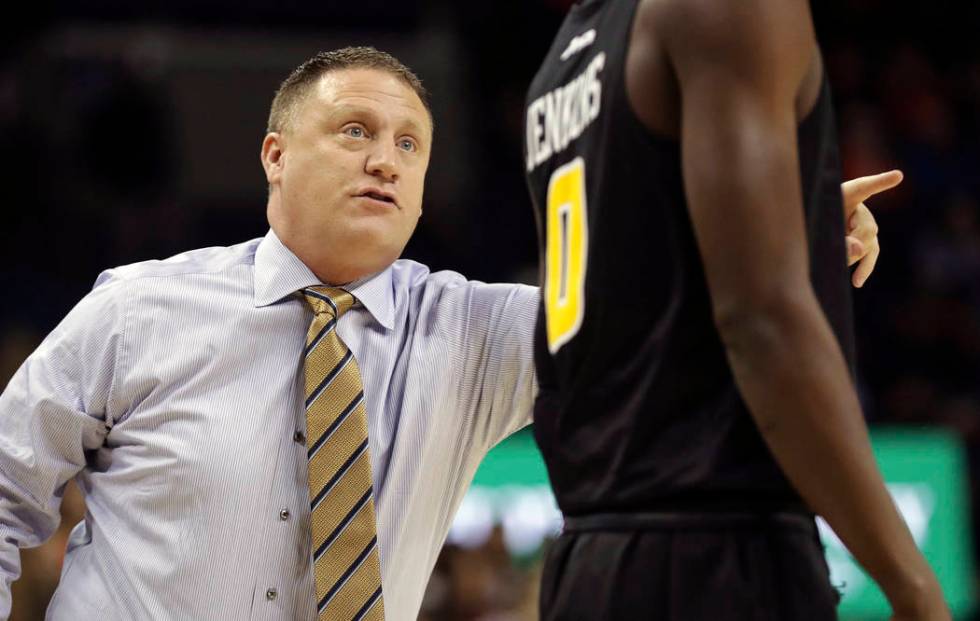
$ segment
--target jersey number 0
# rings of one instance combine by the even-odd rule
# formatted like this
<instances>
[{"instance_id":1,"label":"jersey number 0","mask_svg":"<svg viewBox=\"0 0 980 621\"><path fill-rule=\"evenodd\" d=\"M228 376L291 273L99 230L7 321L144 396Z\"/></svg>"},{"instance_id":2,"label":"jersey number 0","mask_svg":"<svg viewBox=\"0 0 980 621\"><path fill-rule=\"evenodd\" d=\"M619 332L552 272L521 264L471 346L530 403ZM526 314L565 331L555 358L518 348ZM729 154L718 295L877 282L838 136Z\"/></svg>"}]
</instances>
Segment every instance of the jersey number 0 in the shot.
<instances>
[{"instance_id":1,"label":"jersey number 0","mask_svg":"<svg viewBox=\"0 0 980 621\"><path fill-rule=\"evenodd\" d=\"M549 350L554 354L579 331L584 317L584 294L588 240L584 161L580 156L554 171L549 181L547 197L545 271L544 297L547 325L547 335Z\"/></svg>"}]
</instances>

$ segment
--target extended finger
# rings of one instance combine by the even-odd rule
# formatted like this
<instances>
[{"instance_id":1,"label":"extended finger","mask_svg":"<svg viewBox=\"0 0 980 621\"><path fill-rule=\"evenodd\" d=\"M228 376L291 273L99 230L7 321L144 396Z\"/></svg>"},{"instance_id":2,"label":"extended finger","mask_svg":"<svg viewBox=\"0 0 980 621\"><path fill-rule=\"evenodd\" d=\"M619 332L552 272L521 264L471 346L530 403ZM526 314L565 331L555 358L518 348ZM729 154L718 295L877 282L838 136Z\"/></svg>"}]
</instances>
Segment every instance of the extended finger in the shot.
<instances>
[{"instance_id":1,"label":"extended finger","mask_svg":"<svg viewBox=\"0 0 980 621\"><path fill-rule=\"evenodd\" d=\"M897 186L905 177L899 169L873 175L860 177L842 183L842 190L846 204L861 202L874 195Z\"/></svg>"}]
</instances>

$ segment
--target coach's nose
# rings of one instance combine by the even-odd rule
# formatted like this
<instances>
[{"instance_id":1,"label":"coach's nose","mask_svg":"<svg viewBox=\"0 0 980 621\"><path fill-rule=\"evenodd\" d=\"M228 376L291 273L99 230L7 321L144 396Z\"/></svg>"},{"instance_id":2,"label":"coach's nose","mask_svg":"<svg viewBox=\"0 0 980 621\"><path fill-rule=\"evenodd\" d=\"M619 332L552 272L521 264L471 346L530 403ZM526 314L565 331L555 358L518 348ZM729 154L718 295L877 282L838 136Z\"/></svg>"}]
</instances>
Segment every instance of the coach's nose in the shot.
<instances>
[{"instance_id":1,"label":"coach's nose","mask_svg":"<svg viewBox=\"0 0 980 621\"><path fill-rule=\"evenodd\" d=\"M397 155L396 151L397 147L393 141L383 140L378 140L374 144L368 154L365 164L365 169L368 174L382 179L387 182L392 183L398 180L398 168Z\"/></svg>"}]
</instances>

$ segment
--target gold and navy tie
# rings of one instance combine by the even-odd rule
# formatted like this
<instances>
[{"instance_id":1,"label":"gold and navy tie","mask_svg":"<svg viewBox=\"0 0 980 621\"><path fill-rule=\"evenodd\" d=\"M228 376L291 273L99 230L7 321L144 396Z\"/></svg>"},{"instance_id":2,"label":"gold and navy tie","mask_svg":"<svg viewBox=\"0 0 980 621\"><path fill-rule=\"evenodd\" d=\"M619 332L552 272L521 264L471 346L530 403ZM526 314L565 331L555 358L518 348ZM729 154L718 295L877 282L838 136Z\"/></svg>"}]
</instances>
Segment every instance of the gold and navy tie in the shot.
<instances>
[{"instance_id":1,"label":"gold and navy tie","mask_svg":"<svg viewBox=\"0 0 980 621\"><path fill-rule=\"evenodd\" d=\"M338 318L355 304L354 296L340 289L317 285L303 290L304 298L313 310L314 317L308 331L305 352L305 396L313 562L318 619L336 621L384 620L384 613L364 394L357 362L335 331Z\"/></svg>"}]
</instances>

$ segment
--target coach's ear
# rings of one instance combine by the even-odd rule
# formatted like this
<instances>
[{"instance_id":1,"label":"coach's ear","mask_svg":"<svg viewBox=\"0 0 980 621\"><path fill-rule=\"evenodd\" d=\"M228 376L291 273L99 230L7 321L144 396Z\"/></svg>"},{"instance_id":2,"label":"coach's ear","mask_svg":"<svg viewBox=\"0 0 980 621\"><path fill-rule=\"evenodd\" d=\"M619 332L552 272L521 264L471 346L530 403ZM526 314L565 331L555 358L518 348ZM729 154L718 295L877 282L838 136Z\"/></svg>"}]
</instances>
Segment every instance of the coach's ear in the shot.
<instances>
[{"instance_id":1,"label":"coach's ear","mask_svg":"<svg viewBox=\"0 0 980 621\"><path fill-rule=\"evenodd\" d=\"M283 135L277 132L270 132L265 137L262 144L261 155L262 164L265 171L268 184L271 186L278 184L285 161L284 147L285 147Z\"/></svg>"}]
</instances>

